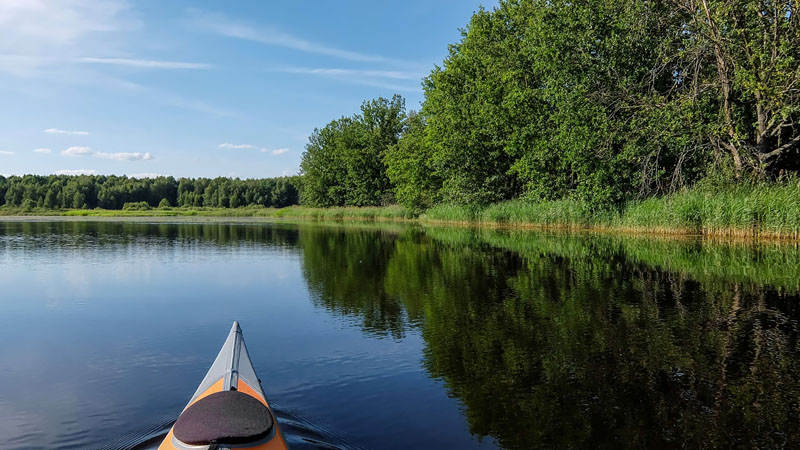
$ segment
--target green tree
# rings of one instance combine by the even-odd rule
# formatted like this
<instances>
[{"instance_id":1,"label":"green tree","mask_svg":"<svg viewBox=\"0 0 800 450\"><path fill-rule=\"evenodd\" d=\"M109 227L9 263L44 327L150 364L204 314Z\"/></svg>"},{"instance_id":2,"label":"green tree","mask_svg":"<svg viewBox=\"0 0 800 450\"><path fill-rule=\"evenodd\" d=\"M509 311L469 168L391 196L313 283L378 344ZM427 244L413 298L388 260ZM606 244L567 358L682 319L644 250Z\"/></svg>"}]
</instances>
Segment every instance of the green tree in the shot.
<instances>
[{"instance_id":1,"label":"green tree","mask_svg":"<svg viewBox=\"0 0 800 450\"><path fill-rule=\"evenodd\" d=\"M800 128L796 124L800 110L800 93L797 88L800 78L800 23L797 0L742 0L733 2L717 0L673 0L672 4L687 16L684 29L686 52L693 56L683 68L687 78L711 91L718 111L707 138L716 150L730 154L738 175L746 167L752 167L759 173L774 173L787 169L800 170Z\"/></svg>"},{"instance_id":2,"label":"green tree","mask_svg":"<svg viewBox=\"0 0 800 450\"><path fill-rule=\"evenodd\" d=\"M301 161L301 171L303 178L301 202L308 205L321 207L350 205L356 206L379 205L391 201L391 188L384 161L388 149L397 143L405 123L405 103L402 97L395 95L391 100L380 98L362 103L361 114L334 120L321 129L315 129L310 137Z\"/></svg>"},{"instance_id":3,"label":"green tree","mask_svg":"<svg viewBox=\"0 0 800 450\"><path fill-rule=\"evenodd\" d=\"M435 171L432 162L432 150L426 139L426 130L424 118L419 114L412 111L409 115L406 126L401 137L395 145L389 147L384 159L387 175L394 188L395 196L398 202L411 209L420 210L433 206L438 200L442 181Z\"/></svg>"}]
</instances>

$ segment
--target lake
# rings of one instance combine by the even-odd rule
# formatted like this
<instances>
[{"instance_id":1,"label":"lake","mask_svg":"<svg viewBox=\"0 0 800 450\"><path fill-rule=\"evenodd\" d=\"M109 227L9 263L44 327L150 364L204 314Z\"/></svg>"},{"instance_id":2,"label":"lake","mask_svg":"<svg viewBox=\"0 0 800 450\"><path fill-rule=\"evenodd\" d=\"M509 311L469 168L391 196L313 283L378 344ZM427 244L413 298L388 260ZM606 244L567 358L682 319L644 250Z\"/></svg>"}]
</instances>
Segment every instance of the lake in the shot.
<instances>
[{"instance_id":1,"label":"lake","mask_svg":"<svg viewBox=\"0 0 800 450\"><path fill-rule=\"evenodd\" d=\"M155 448L191 396L222 344L234 319L240 322L255 367L292 448L392 449L679 448L790 448L800 443L800 355L798 349L800 309L800 246L789 243L716 242L695 238L667 239L609 235L437 228L367 224L173 223L12 220L0 224L0 449Z\"/></svg>"}]
</instances>

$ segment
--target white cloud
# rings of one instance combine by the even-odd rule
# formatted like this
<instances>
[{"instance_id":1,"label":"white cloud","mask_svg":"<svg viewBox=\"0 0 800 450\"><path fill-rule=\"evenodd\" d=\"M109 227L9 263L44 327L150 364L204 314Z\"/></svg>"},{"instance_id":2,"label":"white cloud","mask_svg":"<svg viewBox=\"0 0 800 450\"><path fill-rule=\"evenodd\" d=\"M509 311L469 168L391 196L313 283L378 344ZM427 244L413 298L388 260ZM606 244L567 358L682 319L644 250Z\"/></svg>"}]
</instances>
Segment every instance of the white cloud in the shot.
<instances>
[{"instance_id":1,"label":"white cloud","mask_svg":"<svg viewBox=\"0 0 800 450\"><path fill-rule=\"evenodd\" d=\"M34 153L47 154L51 153L52 152L51 149L47 148L38 148L33 150Z\"/></svg>"},{"instance_id":2,"label":"white cloud","mask_svg":"<svg viewBox=\"0 0 800 450\"><path fill-rule=\"evenodd\" d=\"M61 152L62 155L69 156L91 156L108 159L123 161L143 161L152 160L155 158L148 152L120 152L114 153L96 152L89 147L81 146L72 146Z\"/></svg>"},{"instance_id":3,"label":"white cloud","mask_svg":"<svg viewBox=\"0 0 800 450\"><path fill-rule=\"evenodd\" d=\"M94 154L93 150L89 147L81 146L74 146L68 148L60 153L63 155L68 156L88 156Z\"/></svg>"},{"instance_id":4,"label":"white cloud","mask_svg":"<svg viewBox=\"0 0 800 450\"><path fill-rule=\"evenodd\" d=\"M15 155L14 154L14 152L10 151L8 151L0 150L0 155L9 156Z\"/></svg>"},{"instance_id":5,"label":"white cloud","mask_svg":"<svg viewBox=\"0 0 800 450\"><path fill-rule=\"evenodd\" d=\"M275 149L271 151L271 154L274 155L281 155L286 153L290 150L287 148L281 148L279 149Z\"/></svg>"},{"instance_id":6,"label":"white cloud","mask_svg":"<svg viewBox=\"0 0 800 450\"><path fill-rule=\"evenodd\" d=\"M228 142L221 144L217 147L223 149L255 149L258 147L248 144L237 144L227 143Z\"/></svg>"},{"instance_id":7,"label":"white cloud","mask_svg":"<svg viewBox=\"0 0 800 450\"><path fill-rule=\"evenodd\" d=\"M217 34L228 37L252 41L264 44L287 48L303 52L323 55L346 60L360 62L374 62L409 63L382 56L345 50L306 40L302 38L274 29L263 26L255 27L233 21L219 14L195 13L193 21L198 27Z\"/></svg>"},{"instance_id":8,"label":"white cloud","mask_svg":"<svg viewBox=\"0 0 800 450\"><path fill-rule=\"evenodd\" d=\"M151 160L154 159L149 152L142 153L138 152L128 152L110 153L98 152L93 154L94 156L102 158L125 161Z\"/></svg>"},{"instance_id":9,"label":"white cloud","mask_svg":"<svg viewBox=\"0 0 800 450\"><path fill-rule=\"evenodd\" d=\"M96 175L98 171L90 169L65 169L59 170L54 172L54 174L59 175Z\"/></svg>"},{"instance_id":10,"label":"white cloud","mask_svg":"<svg viewBox=\"0 0 800 450\"><path fill-rule=\"evenodd\" d=\"M211 65L203 63L195 63L175 61L166 61L120 58L107 58L84 57L76 59L78 62L98 64L116 65L143 68L172 69L210 69Z\"/></svg>"},{"instance_id":11,"label":"white cloud","mask_svg":"<svg viewBox=\"0 0 800 450\"><path fill-rule=\"evenodd\" d=\"M165 176L165 175L157 173L138 173L136 174L131 174L127 176L130 178L136 178L140 179L147 178L156 178Z\"/></svg>"},{"instance_id":12,"label":"white cloud","mask_svg":"<svg viewBox=\"0 0 800 450\"><path fill-rule=\"evenodd\" d=\"M54 128L50 128L43 131L48 134L57 134L78 135L89 135L89 132L85 131L61 130L63 129Z\"/></svg>"}]
</instances>

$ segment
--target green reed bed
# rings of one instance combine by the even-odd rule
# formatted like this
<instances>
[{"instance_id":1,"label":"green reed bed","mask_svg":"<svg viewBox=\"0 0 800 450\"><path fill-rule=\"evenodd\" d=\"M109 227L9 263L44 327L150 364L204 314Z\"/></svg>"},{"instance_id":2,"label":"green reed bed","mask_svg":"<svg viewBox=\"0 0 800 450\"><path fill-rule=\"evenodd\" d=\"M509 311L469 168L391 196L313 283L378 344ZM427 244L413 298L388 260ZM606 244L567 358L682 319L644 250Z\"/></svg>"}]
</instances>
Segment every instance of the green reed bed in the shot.
<instances>
[{"instance_id":1,"label":"green reed bed","mask_svg":"<svg viewBox=\"0 0 800 450\"><path fill-rule=\"evenodd\" d=\"M450 204L440 204L425 211L420 217L421 221L444 222L458 223L465 222L474 222L478 220L481 208L479 206Z\"/></svg>"},{"instance_id":2,"label":"green reed bed","mask_svg":"<svg viewBox=\"0 0 800 450\"><path fill-rule=\"evenodd\" d=\"M284 218L308 218L324 220L408 220L415 218L413 213L406 208L399 206L373 207L342 207L320 208L310 208L298 206L293 206L278 210L275 214L275 217Z\"/></svg>"},{"instance_id":3,"label":"green reed bed","mask_svg":"<svg viewBox=\"0 0 800 450\"><path fill-rule=\"evenodd\" d=\"M748 184L730 188L700 188L662 197L656 197L637 202L632 202L619 210L613 209L592 208L587 202L571 199L539 202L521 199L498 203L483 207L445 204L434 207L424 212L420 217L422 222L467 223L496 225L616 229L657 233L693 233L713 235L750 236L800 237L800 182L794 181L777 184Z\"/></svg>"},{"instance_id":4,"label":"green reed bed","mask_svg":"<svg viewBox=\"0 0 800 450\"><path fill-rule=\"evenodd\" d=\"M561 227L586 227L597 223L599 219L608 215L592 212L588 204L580 201L569 199L541 202L520 199L488 205L484 207L447 204L436 206L426 211L421 216L422 222L450 222L454 223L467 222L490 224L531 225Z\"/></svg>"},{"instance_id":5,"label":"green reed bed","mask_svg":"<svg viewBox=\"0 0 800 450\"><path fill-rule=\"evenodd\" d=\"M765 185L746 185L728 189L708 190L693 190L665 197L649 199L639 203L629 205L622 213L618 225L623 227L642 228L657 230L687 230L699 233L739 236L764 235L800 237L800 184L792 183Z\"/></svg>"}]
</instances>

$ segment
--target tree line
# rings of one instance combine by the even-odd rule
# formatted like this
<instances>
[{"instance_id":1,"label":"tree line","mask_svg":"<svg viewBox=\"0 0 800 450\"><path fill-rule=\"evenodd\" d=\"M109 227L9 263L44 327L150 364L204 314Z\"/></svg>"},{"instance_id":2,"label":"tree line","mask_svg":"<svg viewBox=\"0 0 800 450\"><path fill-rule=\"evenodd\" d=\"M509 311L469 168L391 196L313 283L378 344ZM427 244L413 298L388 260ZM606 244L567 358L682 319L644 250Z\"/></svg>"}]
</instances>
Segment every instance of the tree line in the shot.
<instances>
[{"instance_id":1,"label":"tree line","mask_svg":"<svg viewBox=\"0 0 800 450\"><path fill-rule=\"evenodd\" d=\"M599 207L674 192L704 181L729 184L753 180L773 180L797 173L800 168L800 38L797 0L586 0L501 0L495 9L476 11L458 42L450 46L447 58L422 81L425 97L419 112L407 111L401 96L364 102L359 114L334 120L311 135L300 165L304 183L300 201L311 206L402 204L419 210L439 203L484 204L517 198L540 200L575 198Z\"/></svg>"},{"instance_id":2,"label":"tree line","mask_svg":"<svg viewBox=\"0 0 800 450\"><path fill-rule=\"evenodd\" d=\"M286 177L259 179L205 178L185 178L163 177L138 179L124 176L85 175L77 176L55 175L46 176L27 175L6 177L0 176L0 206L7 205L13 207L59 209L86 208L122 209L125 205L144 202L151 207L161 206L234 208L247 206L284 207L298 203L298 177Z\"/></svg>"}]
</instances>

